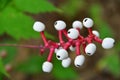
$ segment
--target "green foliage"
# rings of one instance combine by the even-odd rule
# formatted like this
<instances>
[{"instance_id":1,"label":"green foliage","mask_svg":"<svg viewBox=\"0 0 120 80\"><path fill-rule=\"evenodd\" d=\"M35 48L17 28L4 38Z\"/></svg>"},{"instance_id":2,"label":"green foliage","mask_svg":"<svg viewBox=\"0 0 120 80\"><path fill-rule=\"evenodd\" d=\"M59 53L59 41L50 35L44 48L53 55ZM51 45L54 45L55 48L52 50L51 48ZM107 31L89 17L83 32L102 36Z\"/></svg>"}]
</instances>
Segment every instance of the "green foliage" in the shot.
<instances>
[{"instance_id":1,"label":"green foliage","mask_svg":"<svg viewBox=\"0 0 120 80\"><path fill-rule=\"evenodd\" d=\"M1 59L0 57L0 75L1 73L0 77L2 77L4 75L10 78L9 74L8 74L4 68L5 68L4 65L9 63L15 58L16 54L16 47L0 47L0 51L5 50L7 55L4 59ZM13 40L12 42L7 40L4 41L0 43L7 43L5 42L9 43L13 43Z\"/></svg>"},{"instance_id":2,"label":"green foliage","mask_svg":"<svg viewBox=\"0 0 120 80\"><path fill-rule=\"evenodd\" d=\"M120 65L119 58L118 54L113 53L115 54L110 54L105 56L104 58L103 56L103 60L102 58L99 63L99 67L103 69L104 68L108 69L113 75L118 77L120 74Z\"/></svg>"},{"instance_id":3,"label":"green foliage","mask_svg":"<svg viewBox=\"0 0 120 80\"><path fill-rule=\"evenodd\" d=\"M25 14L24 12L34 13L47 12L56 11L57 9L51 4L47 1L45 0L35 0L37 1L31 0L11 0L13 1L9 0L1 0L1 1L0 5L1 4L0 8L2 9L0 12L0 24L1 28L0 31L0 35L4 34L5 33L6 33L12 37L17 40L20 40L22 38L24 39L35 38L39 37L39 34L34 31L33 30L32 28L34 21L31 17ZM46 36L51 38L51 36L47 34L49 36ZM21 5L24 4L26 5Z\"/></svg>"},{"instance_id":4,"label":"green foliage","mask_svg":"<svg viewBox=\"0 0 120 80\"><path fill-rule=\"evenodd\" d=\"M14 38L18 40L21 38L26 39L27 39L34 36L35 37L36 36L37 38L39 34L35 33L32 29L33 21L34 23L33 19L28 16L27 16L24 14L16 10L12 7L6 7L0 14L2 14L0 16L1 20L0 18L0 23L1 29L0 30L1 34L5 33L5 32Z\"/></svg>"},{"instance_id":5,"label":"green foliage","mask_svg":"<svg viewBox=\"0 0 120 80\"><path fill-rule=\"evenodd\" d=\"M19 64L17 68L15 69L18 71L23 72L27 74L31 74L42 73L43 72L42 69L42 65L46 58L44 56L40 57L42 56L32 56L25 61ZM52 70L51 74L55 75L53 76L59 79L67 79L76 78L77 77L77 73L71 68L66 68L68 69L63 68L61 64L59 63L62 63L55 59L57 58L54 57L52 62L54 66L53 68L53 72Z\"/></svg>"},{"instance_id":6,"label":"green foliage","mask_svg":"<svg viewBox=\"0 0 120 80\"><path fill-rule=\"evenodd\" d=\"M68 0L65 4L61 5L61 9L62 9L64 14L66 14L66 16L70 17L68 18L73 18L76 14L84 5L84 0Z\"/></svg>"},{"instance_id":7,"label":"green foliage","mask_svg":"<svg viewBox=\"0 0 120 80\"><path fill-rule=\"evenodd\" d=\"M0 10L4 9L5 7L11 0L0 0Z\"/></svg>"},{"instance_id":8,"label":"green foliage","mask_svg":"<svg viewBox=\"0 0 120 80\"><path fill-rule=\"evenodd\" d=\"M34 0L36 1L32 0L0 0L0 35L4 35L2 34L6 33L10 36L14 38L15 40L26 39L33 38L37 38L39 37L39 33L35 32L32 28L34 21L29 15L25 14L25 12L30 13L38 13L57 11L58 9L51 4L51 3L46 0ZM5 64L9 62L15 58L16 50L16 48L10 47L0 47L0 50L4 49L5 50L8 52L9 52L7 57L3 60L4 64ZM30 61L31 63L33 59L33 64L33 65L28 64L32 67L27 66L29 67L26 66L26 70L30 73L35 73L39 71L41 72L40 69L41 64L37 65L35 65L35 63L34 62L39 63L39 59L41 61L42 58L31 58L32 60ZM3 63L2 62L0 58L0 72L1 72L0 74L5 74L7 77L8 75L4 69ZM50 38L54 39L55 38L46 32L45 35L49 38ZM36 70L31 70L31 68L35 69ZM34 67L38 67L36 68ZM23 70L22 68L21 70ZM38 68L39 67L39 70Z\"/></svg>"},{"instance_id":9,"label":"green foliage","mask_svg":"<svg viewBox=\"0 0 120 80\"><path fill-rule=\"evenodd\" d=\"M120 59L119 55L120 49L119 50L120 46L120 42L116 42L117 44L113 47L115 48L110 51L106 52L106 54L98 63L99 68L102 69L106 69L110 71L115 77L119 77L120 73Z\"/></svg>"},{"instance_id":10,"label":"green foliage","mask_svg":"<svg viewBox=\"0 0 120 80\"><path fill-rule=\"evenodd\" d=\"M0 57L0 77L2 73L4 75L8 77L9 77L9 76L5 69L3 65L2 59Z\"/></svg>"},{"instance_id":11,"label":"green foliage","mask_svg":"<svg viewBox=\"0 0 120 80\"><path fill-rule=\"evenodd\" d=\"M78 76L77 73L72 69L74 68L64 68L60 65L62 64L56 64L61 62L58 62L53 65L57 65L55 66L54 67L53 74L56 78L61 79L74 79Z\"/></svg>"},{"instance_id":12,"label":"green foliage","mask_svg":"<svg viewBox=\"0 0 120 80\"><path fill-rule=\"evenodd\" d=\"M51 4L49 4L51 3L46 0L14 0L16 7L21 10L26 12L33 13L47 12L55 11L58 9L55 7ZM22 4L22 5L21 6L21 4Z\"/></svg>"},{"instance_id":13,"label":"green foliage","mask_svg":"<svg viewBox=\"0 0 120 80\"><path fill-rule=\"evenodd\" d=\"M76 71L72 68L71 67L67 68L63 68L61 64L61 61L59 61L54 57L53 61L54 67L52 73L56 78L61 79L69 79L67 80L72 79L78 78L77 77L78 75Z\"/></svg>"},{"instance_id":14,"label":"green foliage","mask_svg":"<svg viewBox=\"0 0 120 80\"><path fill-rule=\"evenodd\" d=\"M91 16L94 20L94 21L97 26L98 31L99 30L101 38L104 38L108 36L111 37L113 37L112 31L110 27L106 22L104 22L106 21L101 18L102 14L102 6L101 8L100 4L93 4L89 10L89 12L91 15Z\"/></svg>"},{"instance_id":15,"label":"green foliage","mask_svg":"<svg viewBox=\"0 0 120 80\"><path fill-rule=\"evenodd\" d=\"M18 71L23 72L27 74L32 74L41 73L42 71L42 64L45 60L45 58L37 55L38 56L32 56L30 57L25 61L18 65L19 66L15 69Z\"/></svg>"},{"instance_id":16,"label":"green foliage","mask_svg":"<svg viewBox=\"0 0 120 80\"><path fill-rule=\"evenodd\" d=\"M17 52L17 48L16 47L12 47L2 46L1 48L0 46L0 51L5 50L6 51L6 55L8 55L3 59L3 63L6 64L12 61L16 56ZM1 44L8 43L10 44L15 43L15 41L5 40L0 43L0 44L3 43Z\"/></svg>"}]
</instances>

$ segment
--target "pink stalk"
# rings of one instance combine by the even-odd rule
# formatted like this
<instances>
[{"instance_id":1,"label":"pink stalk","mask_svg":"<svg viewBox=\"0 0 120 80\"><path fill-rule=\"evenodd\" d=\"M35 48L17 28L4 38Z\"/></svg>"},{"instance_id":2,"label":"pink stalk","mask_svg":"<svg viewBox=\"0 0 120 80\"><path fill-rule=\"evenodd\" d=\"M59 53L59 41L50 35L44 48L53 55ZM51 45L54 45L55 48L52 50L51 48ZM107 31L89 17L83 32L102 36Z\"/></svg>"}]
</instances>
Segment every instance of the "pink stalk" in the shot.
<instances>
[{"instance_id":1,"label":"pink stalk","mask_svg":"<svg viewBox=\"0 0 120 80\"><path fill-rule=\"evenodd\" d=\"M71 39L69 39L68 42L66 42L64 46L62 47L67 50L72 44L73 46L73 40Z\"/></svg>"},{"instance_id":2,"label":"pink stalk","mask_svg":"<svg viewBox=\"0 0 120 80\"><path fill-rule=\"evenodd\" d=\"M80 55L80 44L77 40L76 45L76 54L77 56Z\"/></svg>"},{"instance_id":3,"label":"pink stalk","mask_svg":"<svg viewBox=\"0 0 120 80\"><path fill-rule=\"evenodd\" d=\"M65 36L68 40L70 39L67 34L67 32L64 28L63 32Z\"/></svg>"},{"instance_id":4,"label":"pink stalk","mask_svg":"<svg viewBox=\"0 0 120 80\"><path fill-rule=\"evenodd\" d=\"M64 42L62 38L62 31L58 31L60 44L63 44Z\"/></svg>"},{"instance_id":5,"label":"pink stalk","mask_svg":"<svg viewBox=\"0 0 120 80\"><path fill-rule=\"evenodd\" d=\"M45 38L44 32L40 32L41 35L44 42L45 46L48 46L48 43L46 37Z\"/></svg>"},{"instance_id":6,"label":"pink stalk","mask_svg":"<svg viewBox=\"0 0 120 80\"><path fill-rule=\"evenodd\" d=\"M92 43L92 37L89 37L89 36L85 38L85 40L88 44L91 43Z\"/></svg>"},{"instance_id":7,"label":"pink stalk","mask_svg":"<svg viewBox=\"0 0 120 80\"><path fill-rule=\"evenodd\" d=\"M96 36L94 38L95 41L101 44L102 43L102 39L101 39Z\"/></svg>"},{"instance_id":8,"label":"pink stalk","mask_svg":"<svg viewBox=\"0 0 120 80\"><path fill-rule=\"evenodd\" d=\"M92 30L92 28L88 28L89 35L93 35Z\"/></svg>"},{"instance_id":9,"label":"pink stalk","mask_svg":"<svg viewBox=\"0 0 120 80\"><path fill-rule=\"evenodd\" d=\"M69 42L67 42L64 46L63 48L66 50L70 47L71 43Z\"/></svg>"},{"instance_id":10,"label":"pink stalk","mask_svg":"<svg viewBox=\"0 0 120 80\"><path fill-rule=\"evenodd\" d=\"M48 56L47 61L51 62L52 58L55 48L51 48Z\"/></svg>"},{"instance_id":11,"label":"pink stalk","mask_svg":"<svg viewBox=\"0 0 120 80\"><path fill-rule=\"evenodd\" d=\"M0 46L9 46L18 47L31 48L44 48L41 44L41 46L29 45L24 45L12 44L0 44Z\"/></svg>"}]
</instances>

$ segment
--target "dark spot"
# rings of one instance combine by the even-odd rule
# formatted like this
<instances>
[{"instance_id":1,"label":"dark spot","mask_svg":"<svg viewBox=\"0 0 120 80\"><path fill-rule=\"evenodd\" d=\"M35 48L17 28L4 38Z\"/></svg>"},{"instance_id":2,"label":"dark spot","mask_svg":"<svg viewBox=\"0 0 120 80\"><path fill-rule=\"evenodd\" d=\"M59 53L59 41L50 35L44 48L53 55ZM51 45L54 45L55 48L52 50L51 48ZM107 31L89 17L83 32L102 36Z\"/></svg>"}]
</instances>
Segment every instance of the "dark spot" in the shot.
<instances>
[{"instance_id":1,"label":"dark spot","mask_svg":"<svg viewBox=\"0 0 120 80\"><path fill-rule=\"evenodd\" d=\"M70 31L68 31L68 34L70 34Z\"/></svg>"},{"instance_id":2,"label":"dark spot","mask_svg":"<svg viewBox=\"0 0 120 80\"><path fill-rule=\"evenodd\" d=\"M88 19L85 19L85 23L87 20Z\"/></svg>"},{"instance_id":3,"label":"dark spot","mask_svg":"<svg viewBox=\"0 0 120 80\"><path fill-rule=\"evenodd\" d=\"M113 44L116 45L115 41Z\"/></svg>"},{"instance_id":4,"label":"dark spot","mask_svg":"<svg viewBox=\"0 0 120 80\"><path fill-rule=\"evenodd\" d=\"M57 57L58 58L60 58L59 54Z\"/></svg>"},{"instance_id":5,"label":"dark spot","mask_svg":"<svg viewBox=\"0 0 120 80\"><path fill-rule=\"evenodd\" d=\"M91 53L86 53L89 55L91 55Z\"/></svg>"},{"instance_id":6,"label":"dark spot","mask_svg":"<svg viewBox=\"0 0 120 80\"><path fill-rule=\"evenodd\" d=\"M77 64L76 66L79 67L81 66Z\"/></svg>"},{"instance_id":7,"label":"dark spot","mask_svg":"<svg viewBox=\"0 0 120 80\"><path fill-rule=\"evenodd\" d=\"M57 25L57 21L53 24L56 25Z\"/></svg>"}]
</instances>

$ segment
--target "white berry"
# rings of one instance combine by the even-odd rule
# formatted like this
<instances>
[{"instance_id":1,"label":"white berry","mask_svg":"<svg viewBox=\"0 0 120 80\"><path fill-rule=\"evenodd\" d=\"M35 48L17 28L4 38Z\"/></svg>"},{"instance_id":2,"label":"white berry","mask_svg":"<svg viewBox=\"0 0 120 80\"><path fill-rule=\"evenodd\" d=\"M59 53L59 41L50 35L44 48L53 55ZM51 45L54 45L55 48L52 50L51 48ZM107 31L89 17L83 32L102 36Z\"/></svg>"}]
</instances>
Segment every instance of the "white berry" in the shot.
<instances>
[{"instance_id":1,"label":"white berry","mask_svg":"<svg viewBox=\"0 0 120 80\"><path fill-rule=\"evenodd\" d=\"M72 28L68 30L67 34L69 38L73 39L77 39L79 35L79 31L76 29Z\"/></svg>"},{"instance_id":2,"label":"white berry","mask_svg":"<svg viewBox=\"0 0 120 80\"><path fill-rule=\"evenodd\" d=\"M94 54L96 50L96 45L93 43L91 43L87 45L85 49L86 54L90 56Z\"/></svg>"},{"instance_id":3,"label":"white berry","mask_svg":"<svg viewBox=\"0 0 120 80\"><path fill-rule=\"evenodd\" d=\"M112 38L107 38L103 39L102 43L102 47L105 49L109 49L113 47L115 42L116 41Z\"/></svg>"},{"instance_id":4,"label":"white berry","mask_svg":"<svg viewBox=\"0 0 120 80\"><path fill-rule=\"evenodd\" d=\"M41 32L45 30L45 26L42 22L36 21L33 26L33 29L37 32Z\"/></svg>"},{"instance_id":5,"label":"white berry","mask_svg":"<svg viewBox=\"0 0 120 80\"><path fill-rule=\"evenodd\" d=\"M69 57L63 60L62 61L62 66L65 68L69 67L71 63L71 59Z\"/></svg>"},{"instance_id":6,"label":"white berry","mask_svg":"<svg viewBox=\"0 0 120 80\"><path fill-rule=\"evenodd\" d=\"M65 21L59 20L55 22L54 25L55 29L58 30L62 30L66 28L66 23L64 22Z\"/></svg>"},{"instance_id":7,"label":"white berry","mask_svg":"<svg viewBox=\"0 0 120 80\"><path fill-rule=\"evenodd\" d=\"M94 24L92 19L90 18L85 18L83 21L83 25L87 28L91 28L93 25Z\"/></svg>"},{"instance_id":8,"label":"white berry","mask_svg":"<svg viewBox=\"0 0 120 80\"><path fill-rule=\"evenodd\" d=\"M60 60L66 59L68 56L68 52L64 49L59 49L56 54L57 59Z\"/></svg>"},{"instance_id":9,"label":"white berry","mask_svg":"<svg viewBox=\"0 0 120 80\"><path fill-rule=\"evenodd\" d=\"M45 72L49 72L48 73L52 71L53 65L51 62L45 61L47 62L44 62L42 66L42 70Z\"/></svg>"},{"instance_id":10,"label":"white berry","mask_svg":"<svg viewBox=\"0 0 120 80\"><path fill-rule=\"evenodd\" d=\"M78 67L82 66L85 60L85 59L84 55L78 55L80 56L76 56L74 63L76 67Z\"/></svg>"},{"instance_id":11,"label":"white berry","mask_svg":"<svg viewBox=\"0 0 120 80\"><path fill-rule=\"evenodd\" d=\"M72 25L73 28L77 28L82 29L83 25L82 27L82 22L78 21L74 21Z\"/></svg>"},{"instance_id":12,"label":"white berry","mask_svg":"<svg viewBox=\"0 0 120 80\"><path fill-rule=\"evenodd\" d=\"M72 46L72 45L68 48L72 51L75 51L75 47Z\"/></svg>"},{"instance_id":13,"label":"white berry","mask_svg":"<svg viewBox=\"0 0 120 80\"><path fill-rule=\"evenodd\" d=\"M98 31L94 30L92 32L95 36L99 37L100 36Z\"/></svg>"}]
</instances>

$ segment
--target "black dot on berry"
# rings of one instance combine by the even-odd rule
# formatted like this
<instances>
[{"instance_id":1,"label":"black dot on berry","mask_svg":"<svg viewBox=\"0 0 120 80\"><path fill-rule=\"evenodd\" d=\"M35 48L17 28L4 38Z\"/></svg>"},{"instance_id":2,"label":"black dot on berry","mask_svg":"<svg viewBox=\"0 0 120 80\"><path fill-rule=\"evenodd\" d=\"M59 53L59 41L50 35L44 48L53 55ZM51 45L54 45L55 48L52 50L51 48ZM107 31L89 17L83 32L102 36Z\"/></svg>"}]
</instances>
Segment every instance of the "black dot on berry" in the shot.
<instances>
[{"instance_id":1,"label":"black dot on berry","mask_svg":"<svg viewBox=\"0 0 120 80\"><path fill-rule=\"evenodd\" d=\"M87 20L88 19L85 19L85 23Z\"/></svg>"},{"instance_id":2,"label":"black dot on berry","mask_svg":"<svg viewBox=\"0 0 120 80\"><path fill-rule=\"evenodd\" d=\"M76 66L79 67L81 66L77 64Z\"/></svg>"},{"instance_id":3,"label":"black dot on berry","mask_svg":"<svg viewBox=\"0 0 120 80\"><path fill-rule=\"evenodd\" d=\"M115 45L117 43L114 42L113 44Z\"/></svg>"},{"instance_id":4,"label":"black dot on berry","mask_svg":"<svg viewBox=\"0 0 120 80\"><path fill-rule=\"evenodd\" d=\"M57 58L60 58L60 56L57 56Z\"/></svg>"},{"instance_id":5,"label":"black dot on berry","mask_svg":"<svg viewBox=\"0 0 120 80\"><path fill-rule=\"evenodd\" d=\"M53 24L56 25L57 25L57 21Z\"/></svg>"},{"instance_id":6,"label":"black dot on berry","mask_svg":"<svg viewBox=\"0 0 120 80\"><path fill-rule=\"evenodd\" d=\"M86 53L89 55L91 55L91 53Z\"/></svg>"},{"instance_id":7,"label":"black dot on berry","mask_svg":"<svg viewBox=\"0 0 120 80\"><path fill-rule=\"evenodd\" d=\"M70 31L68 31L68 34L70 34Z\"/></svg>"}]
</instances>

